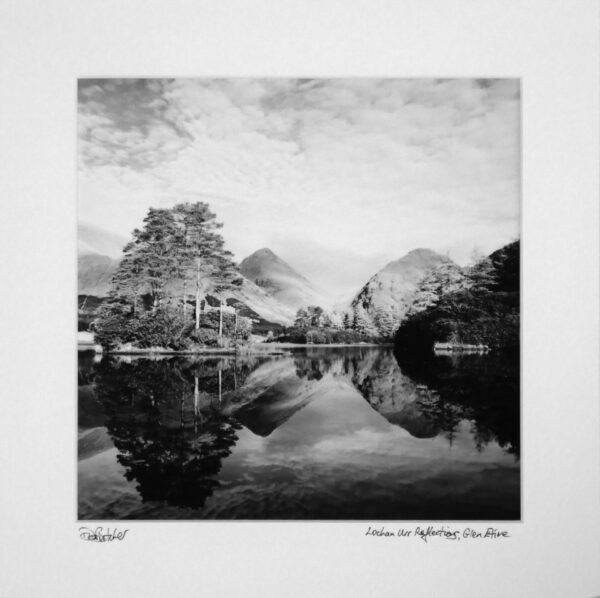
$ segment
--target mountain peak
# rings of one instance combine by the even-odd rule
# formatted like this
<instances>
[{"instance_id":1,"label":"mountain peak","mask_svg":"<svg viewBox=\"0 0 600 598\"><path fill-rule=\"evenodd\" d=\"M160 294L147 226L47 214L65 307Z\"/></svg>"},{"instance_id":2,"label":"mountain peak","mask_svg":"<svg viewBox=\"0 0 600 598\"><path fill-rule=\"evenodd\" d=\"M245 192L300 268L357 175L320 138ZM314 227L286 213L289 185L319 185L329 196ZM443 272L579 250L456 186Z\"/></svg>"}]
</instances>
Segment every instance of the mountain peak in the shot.
<instances>
[{"instance_id":1,"label":"mountain peak","mask_svg":"<svg viewBox=\"0 0 600 598\"><path fill-rule=\"evenodd\" d=\"M409 252L402 257L389 263L369 280L355 297L350 305L350 315L359 320L364 329L386 335L390 335L406 315L407 310L413 300L419 283L429 272L443 264L453 263L448 257L426 248L418 248ZM383 312L387 318L381 319Z\"/></svg>"},{"instance_id":2,"label":"mountain peak","mask_svg":"<svg viewBox=\"0 0 600 598\"><path fill-rule=\"evenodd\" d=\"M387 264L382 271L387 272L404 272L407 267L426 268L446 262L451 261L448 257L442 255L430 249L424 248L417 248L409 252L400 258Z\"/></svg>"},{"instance_id":3,"label":"mountain peak","mask_svg":"<svg viewBox=\"0 0 600 598\"><path fill-rule=\"evenodd\" d=\"M271 249L265 247L256 251L245 259L248 259L255 256L258 257L264 257L280 259Z\"/></svg>"},{"instance_id":4,"label":"mountain peak","mask_svg":"<svg viewBox=\"0 0 600 598\"><path fill-rule=\"evenodd\" d=\"M244 277L258 285L265 291L285 305L294 309L309 305L323 303L311 283L271 250L265 247L254 252L240 263L240 271Z\"/></svg>"},{"instance_id":5,"label":"mountain peak","mask_svg":"<svg viewBox=\"0 0 600 598\"><path fill-rule=\"evenodd\" d=\"M440 256L439 255L439 254L432 250L427 248L417 248L410 251L405 255L410 256L434 257Z\"/></svg>"}]
</instances>

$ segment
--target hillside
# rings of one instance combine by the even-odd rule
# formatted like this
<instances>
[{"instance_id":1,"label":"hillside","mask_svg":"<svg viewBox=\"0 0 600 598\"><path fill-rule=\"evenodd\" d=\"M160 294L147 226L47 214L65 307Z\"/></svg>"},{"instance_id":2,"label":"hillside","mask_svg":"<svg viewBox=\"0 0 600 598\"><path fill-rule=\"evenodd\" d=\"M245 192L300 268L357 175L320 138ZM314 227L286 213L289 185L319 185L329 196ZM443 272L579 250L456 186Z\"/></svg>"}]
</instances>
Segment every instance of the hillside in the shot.
<instances>
[{"instance_id":1,"label":"hillside","mask_svg":"<svg viewBox=\"0 0 600 598\"><path fill-rule=\"evenodd\" d=\"M470 269L468 275L471 280L470 287L443 293L438 303L410 316L400 327L395 338L396 352L432 352L434 342L445 342L475 344L484 344L493 349L518 349L520 340L520 290L519 286L520 242L516 241L493 253Z\"/></svg>"},{"instance_id":2,"label":"hillside","mask_svg":"<svg viewBox=\"0 0 600 598\"><path fill-rule=\"evenodd\" d=\"M450 259L428 249L415 249L396 261L391 262L371 278L363 287L352 301L348 312L348 324L357 329L371 334L375 334L391 337L413 304L419 283L424 279L427 274L444 264L452 263Z\"/></svg>"},{"instance_id":3,"label":"hillside","mask_svg":"<svg viewBox=\"0 0 600 598\"><path fill-rule=\"evenodd\" d=\"M119 264L119 260L111 258L105 255L101 255L93 253L78 255L78 295L90 295L98 297L107 297L111 279Z\"/></svg>"},{"instance_id":4,"label":"hillside","mask_svg":"<svg viewBox=\"0 0 600 598\"><path fill-rule=\"evenodd\" d=\"M89 254L97 254L103 256L107 256L114 259L121 257L122 251L127 242L125 237L87 223L78 222L78 255Z\"/></svg>"},{"instance_id":5,"label":"hillside","mask_svg":"<svg viewBox=\"0 0 600 598\"><path fill-rule=\"evenodd\" d=\"M119 265L122 249L128 240L117 235L91 225L80 223L78 227L78 295L102 298L107 297L110 287L110 282ZM252 314L257 315L262 327L270 328L269 323L287 326L291 325L294 319L295 309L280 301L265 289L260 287L250 280L245 280L242 286L231 291L230 302L234 301L242 305L253 319L257 319ZM280 281L286 269L280 267L284 262L280 260L279 269L273 269L280 273Z\"/></svg>"},{"instance_id":6,"label":"hillside","mask_svg":"<svg viewBox=\"0 0 600 598\"><path fill-rule=\"evenodd\" d=\"M110 281L118 266L123 248L128 241L123 237L87 223L78 222L78 294L99 297L107 297L109 289Z\"/></svg>"},{"instance_id":7,"label":"hillside","mask_svg":"<svg viewBox=\"0 0 600 598\"><path fill-rule=\"evenodd\" d=\"M268 248L263 248L246 257L240 264L240 271L244 277L258 286L283 305L295 311L300 308L312 305L322 305L324 301L323 294L316 289L312 283L296 271Z\"/></svg>"},{"instance_id":8,"label":"hillside","mask_svg":"<svg viewBox=\"0 0 600 598\"><path fill-rule=\"evenodd\" d=\"M285 326L289 326L293 323L294 315L294 310L282 303L259 287L251 281L245 280L240 288L232 289L228 298L231 304L231 299L235 300L259 315L266 323L270 322Z\"/></svg>"}]
</instances>

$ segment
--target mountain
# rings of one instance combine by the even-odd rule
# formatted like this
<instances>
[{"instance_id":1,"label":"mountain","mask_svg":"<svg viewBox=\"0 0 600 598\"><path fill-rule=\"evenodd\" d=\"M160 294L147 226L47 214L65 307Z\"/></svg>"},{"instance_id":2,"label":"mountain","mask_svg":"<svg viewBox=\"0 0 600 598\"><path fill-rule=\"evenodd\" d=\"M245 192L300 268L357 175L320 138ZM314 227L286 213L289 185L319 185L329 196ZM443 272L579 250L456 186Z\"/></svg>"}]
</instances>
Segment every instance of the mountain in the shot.
<instances>
[{"instance_id":1,"label":"mountain","mask_svg":"<svg viewBox=\"0 0 600 598\"><path fill-rule=\"evenodd\" d=\"M127 239L122 236L83 222L78 222L78 255L89 254L96 254L110 257L114 259L120 258L123 248L127 243Z\"/></svg>"},{"instance_id":2,"label":"mountain","mask_svg":"<svg viewBox=\"0 0 600 598\"><path fill-rule=\"evenodd\" d=\"M268 436L297 412L302 409L319 395L316 382L298 377L294 361L291 358L265 362L251 373L245 382L242 390L245 401L235 412L236 419L243 425L255 434L264 437Z\"/></svg>"},{"instance_id":3,"label":"mountain","mask_svg":"<svg viewBox=\"0 0 600 598\"><path fill-rule=\"evenodd\" d=\"M297 272L268 248L263 248L246 257L240 264L240 271L244 277L263 289L267 293L285 306L294 310L311 305L322 305L328 302L319 291L303 276Z\"/></svg>"},{"instance_id":4,"label":"mountain","mask_svg":"<svg viewBox=\"0 0 600 598\"><path fill-rule=\"evenodd\" d=\"M377 351L367 352L364 358L355 362L354 367L349 369L353 385L363 396L372 408L379 413L392 424L401 427L417 438L434 438L439 432L439 426L425 415L421 407L421 401L431 398L431 393L426 386L419 385L403 373L392 353Z\"/></svg>"},{"instance_id":5,"label":"mountain","mask_svg":"<svg viewBox=\"0 0 600 598\"><path fill-rule=\"evenodd\" d=\"M107 297L111 279L119 264L119 260L111 258L105 255L100 255L93 253L78 255L78 295L91 295L97 297Z\"/></svg>"},{"instance_id":6,"label":"mountain","mask_svg":"<svg viewBox=\"0 0 600 598\"><path fill-rule=\"evenodd\" d=\"M435 342L449 342L455 344L482 344L494 349L518 351L520 343L520 245L518 240L493 253L470 268L468 274L471 281L469 286L442 293L438 301L422 310L412 314L400 325L395 337L396 353L431 353Z\"/></svg>"},{"instance_id":7,"label":"mountain","mask_svg":"<svg viewBox=\"0 0 600 598\"><path fill-rule=\"evenodd\" d=\"M454 263L448 258L428 249L416 249L411 251L403 257L388 264L368 281L351 302L347 313L349 317L349 324L357 329L369 333L391 337L412 306L419 283L432 271L444 264Z\"/></svg>"},{"instance_id":8,"label":"mountain","mask_svg":"<svg viewBox=\"0 0 600 598\"><path fill-rule=\"evenodd\" d=\"M78 222L78 295L90 295L98 297L105 297L108 293L110 281L118 265L123 248L127 242L126 238L86 223Z\"/></svg>"},{"instance_id":9,"label":"mountain","mask_svg":"<svg viewBox=\"0 0 600 598\"><path fill-rule=\"evenodd\" d=\"M78 223L78 295L104 297L108 295L111 279L118 267L123 248L127 242L125 238L100 228L84 223ZM256 284L251 280L244 280L243 285L231 291L230 298L242 304L263 318L267 325L270 322L285 326L293 324L296 308L282 301L267 289ZM274 259L267 259L263 251L252 254L259 257L249 263L251 267L263 272L259 266L263 261L266 268L277 274L276 278L282 285L286 276L291 280L299 280L294 288L292 284L287 285L288 290L295 288L299 293L303 286L310 287L310 283L297 274L284 262L272 254ZM280 296L288 296L284 291Z\"/></svg>"},{"instance_id":10,"label":"mountain","mask_svg":"<svg viewBox=\"0 0 600 598\"><path fill-rule=\"evenodd\" d=\"M264 290L249 280L245 280L241 286L230 291L228 299L234 299L256 313L267 322L271 322L285 326L290 326L294 321L295 310L279 301Z\"/></svg>"}]
</instances>

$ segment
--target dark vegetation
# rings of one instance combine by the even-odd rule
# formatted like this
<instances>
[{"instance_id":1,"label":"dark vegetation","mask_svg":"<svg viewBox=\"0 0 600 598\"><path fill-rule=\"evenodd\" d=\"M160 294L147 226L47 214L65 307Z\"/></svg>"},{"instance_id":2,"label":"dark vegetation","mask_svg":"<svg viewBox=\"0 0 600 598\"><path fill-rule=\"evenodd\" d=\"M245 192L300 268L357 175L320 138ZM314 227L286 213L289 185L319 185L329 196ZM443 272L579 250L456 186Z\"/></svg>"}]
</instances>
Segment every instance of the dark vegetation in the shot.
<instances>
[{"instance_id":1,"label":"dark vegetation","mask_svg":"<svg viewBox=\"0 0 600 598\"><path fill-rule=\"evenodd\" d=\"M330 316L319 306L310 306L299 309L293 326L283 330L279 336L272 339L281 342L286 342L306 344L349 344L363 342L372 342L374 337L359 331L335 325Z\"/></svg>"},{"instance_id":2,"label":"dark vegetation","mask_svg":"<svg viewBox=\"0 0 600 598\"><path fill-rule=\"evenodd\" d=\"M127 480L134 480L144 502L159 502L188 509L199 509L220 485L219 471L238 440L237 433L242 425L258 434L268 435L307 403L290 403L274 417L269 405L280 391L262 393L259 399L235 409L235 403L249 376L261 366L258 359L205 357L197 360L178 358L133 360L129 363L107 356L95 364L93 353L80 354L79 380L80 392L79 425L86 428L105 425L118 451L118 461L125 468ZM294 357L295 376L306 381L319 381L331 371L350 380L373 409L417 437L434 437L442 433L452 444L462 424L469 422L472 438L479 450L495 441L508 453L518 458L520 453L518 354L502 354L430 357L425 359L394 358L391 352L365 348L330 350L314 347ZM388 412L398 392L400 383L411 387L418 384L419 393L410 410L399 420ZM272 380L272 388L277 389L283 380Z\"/></svg>"},{"instance_id":3,"label":"dark vegetation","mask_svg":"<svg viewBox=\"0 0 600 598\"><path fill-rule=\"evenodd\" d=\"M423 393L417 402L421 413L437 428L444 431L451 441L460 422L466 420L473 422L473 435L479 449L494 439L508 453L518 458L520 454L520 406L519 351L504 350L486 355L474 355L436 356L411 358L402 352L396 356L402 372L416 382L425 386L432 392Z\"/></svg>"},{"instance_id":4,"label":"dark vegetation","mask_svg":"<svg viewBox=\"0 0 600 598\"><path fill-rule=\"evenodd\" d=\"M373 338L352 330L347 330L335 328L301 327L294 326L284 330L280 336L276 339L279 342L285 342L307 344L349 344L363 342L372 342Z\"/></svg>"},{"instance_id":5,"label":"dark vegetation","mask_svg":"<svg viewBox=\"0 0 600 598\"><path fill-rule=\"evenodd\" d=\"M474 266L469 272L469 285L456 291L441 294L436 303L419 312L411 314L400 326L395 337L396 352L431 352L435 342L448 342L458 344L484 344L495 350L518 350L520 339L519 241L516 241L495 252Z\"/></svg>"},{"instance_id":6,"label":"dark vegetation","mask_svg":"<svg viewBox=\"0 0 600 598\"><path fill-rule=\"evenodd\" d=\"M130 364L118 362L106 357L95 368L96 401L104 412L106 426L119 453L117 459L125 469L127 480L136 480L136 486L144 502L159 501L171 506L200 508L221 484L217 477L223 461L230 453L238 438L237 431L242 427L235 419L224 414L219 407L220 394L233 392L249 373L248 367L223 367L222 360L191 362L179 360L140 360Z\"/></svg>"},{"instance_id":7,"label":"dark vegetation","mask_svg":"<svg viewBox=\"0 0 600 598\"><path fill-rule=\"evenodd\" d=\"M227 347L248 340L251 329L251 320L227 308L226 295L243 281L218 231L221 227L206 203L179 204L171 209L150 209L144 221L144 228L133 230L131 242L124 248L123 257L112 279L109 297L99 308L93 327L97 340L107 352L127 342L140 348L159 347L175 350L190 350L198 346L212 346ZM209 292L219 307L212 309L207 297Z\"/></svg>"},{"instance_id":8,"label":"dark vegetation","mask_svg":"<svg viewBox=\"0 0 600 598\"><path fill-rule=\"evenodd\" d=\"M78 295L78 331L88 331L92 329L92 324L97 317L100 306L104 300L103 298L90 295Z\"/></svg>"}]
</instances>

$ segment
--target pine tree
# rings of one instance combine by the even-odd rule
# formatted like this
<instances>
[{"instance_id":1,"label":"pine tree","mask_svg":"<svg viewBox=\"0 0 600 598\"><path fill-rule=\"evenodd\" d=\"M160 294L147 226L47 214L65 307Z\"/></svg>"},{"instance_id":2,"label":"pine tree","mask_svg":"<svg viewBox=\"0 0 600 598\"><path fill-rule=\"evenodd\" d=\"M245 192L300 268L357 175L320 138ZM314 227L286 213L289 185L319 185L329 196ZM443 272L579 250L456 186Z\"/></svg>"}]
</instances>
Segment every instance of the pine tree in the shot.
<instances>
[{"instance_id":1,"label":"pine tree","mask_svg":"<svg viewBox=\"0 0 600 598\"><path fill-rule=\"evenodd\" d=\"M343 328L347 330L352 329L352 319L349 313L347 312L346 312L343 317Z\"/></svg>"},{"instance_id":2,"label":"pine tree","mask_svg":"<svg viewBox=\"0 0 600 598\"><path fill-rule=\"evenodd\" d=\"M173 209L178 228L177 257L181 270L183 305L184 314L186 309L188 281L192 281L195 286L195 326L197 331L200 325L201 303L208 288L208 283L212 278L221 276L224 282L233 266L230 253L224 249L224 241L222 237L217 231L222 228L222 224L216 221L216 215L210 211L208 204L202 202L177 204Z\"/></svg>"},{"instance_id":3,"label":"pine tree","mask_svg":"<svg viewBox=\"0 0 600 598\"><path fill-rule=\"evenodd\" d=\"M316 328L322 327L324 318L324 310L319 306L308 306L307 309L308 325Z\"/></svg>"},{"instance_id":4,"label":"pine tree","mask_svg":"<svg viewBox=\"0 0 600 598\"><path fill-rule=\"evenodd\" d=\"M211 262L212 269L209 281L209 290L215 293L219 301L219 337L222 337L223 331L223 309L226 302L227 295L233 290L240 287L243 283L243 279L239 273L239 271L232 259L232 253L223 250L221 253L212 257Z\"/></svg>"},{"instance_id":5,"label":"pine tree","mask_svg":"<svg viewBox=\"0 0 600 598\"><path fill-rule=\"evenodd\" d=\"M376 334L375 328L370 318L362 306L359 305L354 308L354 315L353 319L352 328L359 333L365 335L372 336Z\"/></svg>"},{"instance_id":6,"label":"pine tree","mask_svg":"<svg viewBox=\"0 0 600 598\"><path fill-rule=\"evenodd\" d=\"M123 259L113 279L113 290L118 296L121 292L124 296L133 297L134 306L137 306L137 298L143 291L151 294L153 305L152 309L155 313L166 295L166 285L179 271L177 260L173 250L177 239L175 221L170 210L150 208L144 222L144 228L133 230L133 240L125 247Z\"/></svg>"},{"instance_id":7,"label":"pine tree","mask_svg":"<svg viewBox=\"0 0 600 598\"><path fill-rule=\"evenodd\" d=\"M473 291L482 292L491 292L497 284L497 272L492 260L488 257L486 257L481 259L469 268L467 275Z\"/></svg>"},{"instance_id":8,"label":"pine tree","mask_svg":"<svg viewBox=\"0 0 600 598\"><path fill-rule=\"evenodd\" d=\"M437 305L443 296L469 287L472 283L459 266L452 262L448 261L443 263L439 266L428 273L421 281L418 285L410 308L407 313L407 316L411 316L428 308Z\"/></svg>"},{"instance_id":9,"label":"pine tree","mask_svg":"<svg viewBox=\"0 0 600 598\"><path fill-rule=\"evenodd\" d=\"M110 295L115 298L119 298L127 300L132 304L134 313L139 312L138 299L142 292L142 282L140 274L142 265L140 260L135 251L135 243L128 243L123 250L124 254L118 268L111 281L111 286Z\"/></svg>"},{"instance_id":10,"label":"pine tree","mask_svg":"<svg viewBox=\"0 0 600 598\"><path fill-rule=\"evenodd\" d=\"M396 330L398 323L391 312L380 306L375 309L374 320L375 325L380 336L386 339L392 338Z\"/></svg>"},{"instance_id":11,"label":"pine tree","mask_svg":"<svg viewBox=\"0 0 600 598\"><path fill-rule=\"evenodd\" d=\"M297 311L294 323L295 327L303 328L308 326L309 319L309 315L307 309L301 308Z\"/></svg>"}]
</instances>

